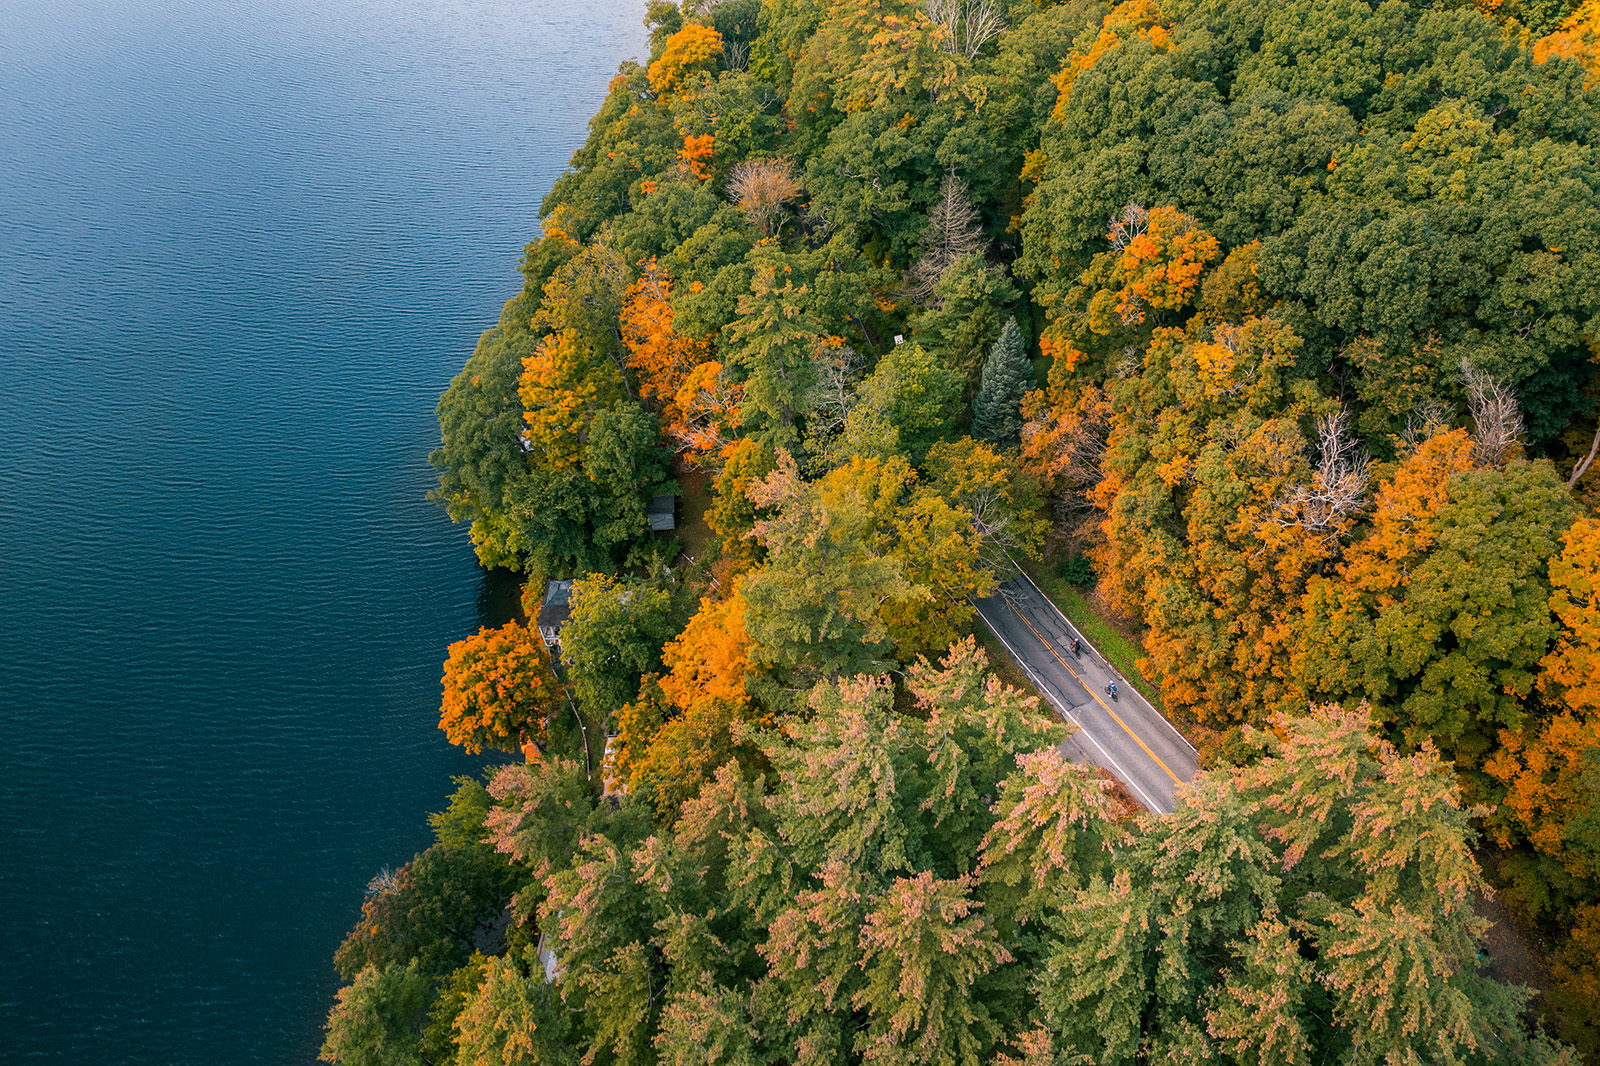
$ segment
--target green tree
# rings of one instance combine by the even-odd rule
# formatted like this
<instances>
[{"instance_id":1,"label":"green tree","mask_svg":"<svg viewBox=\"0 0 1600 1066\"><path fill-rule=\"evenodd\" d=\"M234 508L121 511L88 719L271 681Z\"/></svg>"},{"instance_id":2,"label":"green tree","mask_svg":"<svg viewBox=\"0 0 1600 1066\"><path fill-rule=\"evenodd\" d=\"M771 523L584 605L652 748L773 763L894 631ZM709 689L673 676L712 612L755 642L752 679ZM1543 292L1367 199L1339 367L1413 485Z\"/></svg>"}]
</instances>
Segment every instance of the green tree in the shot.
<instances>
[{"instance_id":1,"label":"green tree","mask_svg":"<svg viewBox=\"0 0 1600 1066\"><path fill-rule=\"evenodd\" d=\"M1121 1063L1188 1055L1238 1063L1314 1061L1341 1054L1353 1062L1465 1062L1489 1058L1558 1062L1553 1046L1518 1022L1528 991L1487 980L1477 945L1486 924L1472 913L1472 896L1485 885L1472 854L1475 835L1454 778L1430 746L1409 757L1368 735L1365 715L1318 707L1309 717L1274 719L1275 734L1252 734L1266 756L1247 769L1210 772L1181 791L1172 815L1144 821L1132 842L1111 855L1112 875L1066 893L1050 922L1055 934L1039 995L1040 1013L1060 1049L1098 1062Z\"/></svg>"},{"instance_id":2,"label":"green tree","mask_svg":"<svg viewBox=\"0 0 1600 1066\"><path fill-rule=\"evenodd\" d=\"M1316 578L1305 592L1304 638L1293 659L1295 676L1315 698L1368 699L1390 704L1394 725L1414 743L1430 736L1451 750L1481 756L1498 727L1519 725L1539 661L1558 632L1549 614L1547 565L1577 508L1549 463L1512 462L1503 470L1472 469L1469 440L1460 430L1427 442L1379 489L1373 532L1348 552L1339 580Z\"/></svg>"},{"instance_id":3,"label":"green tree","mask_svg":"<svg viewBox=\"0 0 1600 1066\"><path fill-rule=\"evenodd\" d=\"M973 401L973 431L976 436L992 441L1001 446L1010 446L1019 443L1022 422L1021 399L1033 386L1033 373L1014 317L1007 321L983 365L980 388Z\"/></svg>"},{"instance_id":4,"label":"green tree","mask_svg":"<svg viewBox=\"0 0 1600 1066\"><path fill-rule=\"evenodd\" d=\"M561 868L569 864L594 810L595 801L582 765L572 760L556 758L530 763L512 764L498 769L487 788L495 803L484 819L487 838L497 853L507 856L512 863L537 871Z\"/></svg>"},{"instance_id":5,"label":"green tree","mask_svg":"<svg viewBox=\"0 0 1600 1066\"><path fill-rule=\"evenodd\" d=\"M599 720L636 698L643 674L661 671L661 648L681 629L689 613L683 592L658 582L610 578L598 573L574 583L571 614L562 632L562 654L570 662L572 692L582 707Z\"/></svg>"},{"instance_id":6,"label":"green tree","mask_svg":"<svg viewBox=\"0 0 1600 1066\"><path fill-rule=\"evenodd\" d=\"M915 475L903 460L856 459L813 486L802 481L792 457L780 451L775 470L748 490L755 506L772 508L773 516L757 523L754 530L768 551L768 563L745 580L746 628L753 643L751 659L808 684L820 676L856 673L886 661L891 652L889 633L878 611L888 602L929 599L930 591L907 580L902 562L883 551L876 538Z\"/></svg>"},{"instance_id":7,"label":"green tree","mask_svg":"<svg viewBox=\"0 0 1600 1066\"><path fill-rule=\"evenodd\" d=\"M996 941L992 922L978 913L983 904L971 898L968 879L939 881L926 870L916 876L896 878L862 922L864 984L852 998L852 1005L867 1012L870 1021L855 1042L866 1060L892 1057L895 1061L953 1066L976 1066L991 1048L998 1031L986 1006L971 995L974 984L999 964L1010 961L1010 953Z\"/></svg>"},{"instance_id":8,"label":"green tree","mask_svg":"<svg viewBox=\"0 0 1600 1066\"><path fill-rule=\"evenodd\" d=\"M796 278L796 264L779 251L760 250L755 260L755 270L749 293L739 298L738 317L723 331L731 365L741 368L746 377L745 403L742 416L745 427L771 448L790 447L796 438L795 417L810 386L812 360L822 333L821 323L808 313L807 298L810 290L802 278Z\"/></svg>"},{"instance_id":9,"label":"green tree","mask_svg":"<svg viewBox=\"0 0 1600 1066\"><path fill-rule=\"evenodd\" d=\"M461 1050L457 1043L456 1020L476 998L485 979L485 969L490 959L475 951L467 962L441 983L428 1012L428 1022L421 1039L421 1052L429 1066L455 1066Z\"/></svg>"},{"instance_id":10,"label":"green tree","mask_svg":"<svg viewBox=\"0 0 1600 1066\"><path fill-rule=\"evenodd\" d=\"M1006 776L995 809L997 820L982 841L980 875L983 895L1003 932L1014 938L1018 925L1037 922L1052 910L1063 889L1087 887L1091 877L1105 877L1107 844L1121 841L1107 782L1087 766L1066 761L1055 748L1018 755L1019 772Z\"/></svg>"},{"instance_id":11,"label":"green tree","mask_svg":"<svg viewBox=\"0 0 1600 1066\"><path fill-rule=\"evenodd\" d=\"M568 168L554 184L540 207L547 232L558 231L579 242L587 241L608 221L627 212L631 196L641 191L644 182L658 178L676 163L683 136L676 130L670 110L655 99L645 68L632 61L623 64L598 112L589 122L589 138L573 155Z\"/></svg>"},{"instance_id":12,"label":"green tree","mask_svg":"<svg viewBox=\"0 0 1600 1066\"><path fill-rule=\"evenodd\" d=\"M853 405L846 418L842 437L832 445L836 464L853 455L887 457L900 454L919 465L934 444L949 437L959 408L963 382L959 375L914 343L894 347L857 389Z\"/></svg>"},{"instance_id":13,"label":"green tree","mask_svg":"<svg viewBox=\"0 0 1600 1066\"><path fill-rule=\"evenodd\" d=\"M942 273L933 288L934 305L913 315L910 320L912 339L934 354L943 365L959 373L964 384L977 384L985 355L1001 336L1006 319L1017 315L1022 296L1014 283L998 268L990 266L980 253L973 253L958 260Z\"/></svg>"},{"instance_id":14,"label":"green tree","mask_svg":"<svg viewBox=\"0 0 1600 1066\"><path fill-rule=\"evenodd\" d=\"M928 453L925 467L930 489L967 514L978 539L979 551L985 565L999 574L1012 571L1012 554L1038 560L1049 523L1038 515L1044 505L1037 481L1020 469L1017 461L972 438L966 437L935 445Z\"/></svg>"},{"instance_id":15,"label":"green tree","mask_svg":"<svg viewBox=\"0 0 1600 1066\"><path fill-rule=\"evenodd\" d=\"M530 343L524 333L501 326L483 334L473 355L441 397L436 412L441 427L442 445L430 453L429 462L440 474L439 486L430 493L456 522L470 521L472 541L482 565L520 568L525 544L510 512L515 486L528 470L522 443L523 414L517 388L522 360Z\"/></svg>"},{"instance_id":16,"label":"green tree","mask_svg":"<svg viewBox=\"0 0 1600 1066\"><path fill-rule=\"evenodd\" d=\"M908 580L929 592L925 600L921 598L885 602L879 613L902 658L937 652L953 643L970 628L975 612L971 601L992 595L999 582L982 557L982 538L968 514L928 489L918 489L896 510L891 527L885 531L891 555L899 561Z\"/></svg>"},{"instance_id":17,"label":"green tree","mask_svg":"<svg viewBox=\"0 0 1600 1066\"><path fill-rule=\"evenodd\" d=\"M508 954L483 960L477 972L482 976L454 1021L457 1062L477 1066L532 1066L537 1063L575 1064L579 1061L570 1042L570 1025L553 986L546 984L544 971L534 949L525 949L522 961Z\"/></svg>"},{"instance_id":18,"label":"green tree","mask_svg":"<svg viewBox=\"0 0 1600 1066\"><path fill-rule=\"evenodd\" d=\"M653 495L676 488L669 478L670 450L661 444L658 416L626 400L598 413L590 425L588 441L583 454L583 468L594 488L593 527L596 547L613 552L638 542L648 535L646 511Z\"/></svg>"},{"instance_id":19,"label":"green tree","mask_svg":"<svg viewBox=\"0 0 1600 1066\"><path fill-rule=\"evenodd\" d=\"M757 516L755 505L748 495L748 489L772 471L774 460L771 452L761 446L759 442L747 438L736 443L728 454L726 464L714 483L715 494L705 517L709 527L721 539L720 554L726 575L735 576L759 564L763 556L761 546L754 533Z\"/></svg>"},{"instance_id":20,"label":"green tree","mask_svg":"<svg viewBox=\"0 0 1600 1066\"><path fill-rule=\"evenodd\" d=\"M327 1034L319 1059L344 1066L425 1066L419 1043L431 984L427 975L419 970L416 960L404 965L395 962L380 969L372 965L364 966L350 985L341 989L327 1024Z\"/></svg>"},{"instance_id":21,"label":"green tree","mask_svg":"<svg viewBox=\"0 0 1600 1066\"><path fill-rule=\"evenodd\" d=\"M571 868L551 872L544 878L547 897L540 909L540 924L564 971L557 984L564 1006L582 1015L581 1037L590 1057L602 1054L621 1065L651 1062L651 1037L661 1006L653 991L661 979L661 954L652 942L653 908L649 890L639 881L636 857L625 844L598 833L585 834Z\"/></svg>"},{"instance_id":22,"label":"green tree","mask_svg":"<svg viewBox=\"0 0 1600 1066\"><path fill-rule=\"evenodd\" d=\"M471 776L459 775L452 778L457 785L445 810L428 815L428 820L438 843L447 847L465 847L483 843L485 836L485 819L493 803L493 798L481 782Z\"/></svg>"},{"instance_id":23,"label":"green tree","mask_svg":"<svg viewBox=\"0 0 1600 1066\"><path fill-rule=\"evenodd\" d=\"M353 980L364 968L417 965L426 982L442 979L467 961L477 933L498 919L523 877L486 846L476 844L468 847L431 846L395 872L389 880L376 882L362 909L362 919L341 944L334 963L345 980Z\"/></svg>"},{"instance_id":24,"label":"green tree","mask_svg":"<svg viewBox=\"0 0 1600 1066\"><path fill-rule=\"evenodd\" d=\"M595 496L593 484L578 464L558 469L532 468L508 499L509 520L517 532L517 542L525 554L524 568L529 572L556 578L591 571L610 571L615 565L615 558L596 544L592 531Z\"/></svg>"}]
</instances>

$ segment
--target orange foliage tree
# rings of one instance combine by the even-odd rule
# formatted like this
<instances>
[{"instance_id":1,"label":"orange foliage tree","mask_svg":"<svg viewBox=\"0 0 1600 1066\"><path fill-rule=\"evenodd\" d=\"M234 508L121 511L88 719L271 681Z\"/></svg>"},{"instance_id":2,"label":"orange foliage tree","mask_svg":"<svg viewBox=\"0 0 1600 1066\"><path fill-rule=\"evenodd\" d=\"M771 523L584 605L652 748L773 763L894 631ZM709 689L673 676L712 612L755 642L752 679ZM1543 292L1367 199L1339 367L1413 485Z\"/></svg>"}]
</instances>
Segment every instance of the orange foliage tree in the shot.
<instances>
[{"instance_id":1,"label":"orange foliage tree","mask_svg":"<svg viewBox=\"0 0 1600 1066\"><path fill-rule=\"evenodd\" d=\"M671 294L672 278L652 260L645 261L640 279L630 287L619 319L629 366L637 373L641 395L660 409L665 433L680 449L702 459L719 455L732 438L741 397L741 388L727 381L722 364L713 358L709 341L689 337L675 331Z\"/></svg>"},{"instance_id":2,"label":"orange foliage tree","mask_svg":"<svg viewBox=\"0 0 1600 1066\"><path fill-rule=\"evenodd\" d=\"M1553 32L1533 43L1534 60L1541 62L1556 58L1574 60L1582 64L1586 71L1585 88L1592 86L1600 69L1600 0L1584 0Z\"/></svg>"},{"instance_id":3,"label":"orange foliage tree","mask_svg":"<svg viewBox=\"0 0 1600 1066\"><path fill-rule=\"evenodd\" d=\"M659 813L669 816L694 795L733 754L732 724L750 708L745 691L750 641L744 627L745 602L736 585L734 594L720 603L703 597L699 610L676 639L666 645L662 657L668 673L658 679L647 677L639 699L617 712L618 734L612 755L616 777L628 783L630 791L643 792L654 802Z\"/></svg>"},{"instance_id":4,"label":"orange foliage tree","mask_svg":"<svg viewBox=\"0 0 1600 1066\"><path fill-rule=\"evenodd\" d=\"M697 179L704 180L710 176L709 168L714 152L714 134L685 135L684 145L679 151L679 159L682 166Z\"/></svg>"},{"instance_id":5,"label":"orange foliage tree","mask_svg":"<svg viewBox=\"0 0 1600 1066\"><path fill-rule=\"evenodd\" d=\"M682 422L684 414L677 406L678 393L689 374L711 355L708 342L681 335L673 329L674 313L671 301L672 278L651 258L643 263L640 278L630 287L620 318L628 364L637 374L641 396L656 404L667 424Z\"/></svg>"},{"instance_id":6,"label":"orange foliage tree","mask_svg":"<svg viewBox=\"0 0 1600 1066\"><path fill-rule=\"evenodd\" d=\"M1540 691L1561 694L1569 708L1590 713L1600 712L1600 523L1591 518L1581 518L1564 534L1562 552L1550 562L1551 595L1549 608L1563 627L1554 649L1541 662Z\"/></svg>"},{"instance_id":7,"label":"orange foliage tree","mask_svg":"<svg viewBox=\"0 0 1600 1066\"><path fill-rule=\"evenodd\" d=\"M668 38L661 54L648 68L648 76L651 88L660 95L678 91L693 74L704 71L714 71L723 52L723 40L714 28L691 22Z\"/></svg>"},{"instance_id":8,"label":"orange foliage tree","mask_svg":"<svg viewBox=\"0 0 1600 1066\"><path fill-rule=\"evenodd\" d=\"M543 739L546 721L559 709L562 694L541 641L529 628L513 621L498 629L482 628L476 635L452 644L444 668L440 724L450 741L476 754L487 747L516 752L529 740Z\"/></svg>"},{"instance_id":9,"label":"orange foliage tree","mask_svg":"<svg viewBox=\"0 0 1600 1066\"><path fill-rule=\"evenodd\" d=\"M1509 847L1520 838L1540 852L1560 862L1572 876L1589 882L1600 876L1600 819L1594 812L1595 798L1600 789L1600 720L1564 712L1525 730L1502 730L1499 749L1485 762L1485 770L1506 789L1488 825L1502 847Z\"/></svg>"},{"instance_id":10,"label":"orange foliage tree","mask_svg":"<svg viewBox=\"0 0 1600 1066\"><path fill-rule=\"evenodd\" d=\"M1172 48L1171 20L1164 16L1155 0L1123 0L1104 17L1099 35L1086 50L1073 52L1066 60L1061 70L1054 78L1058 94L1051 118L1059 122L1065 116L1072 86L1078 77L1093 66L1102 55L1126 40L1136 37L1144 39L1156 48L1164 51Z\"/></svg>"},{"instance_id":11,"label":"orange foliage tree","mask_svg":"<svg viewBox=\"0 0 1600 1066\"><path fill-rule=\"evenodd\" d=\"M745 681L749 671L749 640L744 621L746 604L736 582L733 594L719 603L709 598L701 598L699 609L679 636L664 647L662 659L668 671L660 682L663 693L675 707L689 708L708 699L720 699L739 704L745 700Z\"/></svg>"},{"instance_id":12,"label":"orange foliage tree","mask_svg":"<svg viewBox=\"0 0 1600 1066\"><path fill-rule=\"evenodd\" d=\"M1097 256L1083 280L1098 289L1089 304L1090 327L1097 332L1110 333L1115 323L1132 328L1144 323L1148 311L1175 312L1189 303L1198 293L1200 278L1207 264L1218 258L1221 244L1192 218L1171 206L1148 210L1131 203L1118 218L1112 220L1108 235L1114 251Z\"/></svg>"}]
</instances>

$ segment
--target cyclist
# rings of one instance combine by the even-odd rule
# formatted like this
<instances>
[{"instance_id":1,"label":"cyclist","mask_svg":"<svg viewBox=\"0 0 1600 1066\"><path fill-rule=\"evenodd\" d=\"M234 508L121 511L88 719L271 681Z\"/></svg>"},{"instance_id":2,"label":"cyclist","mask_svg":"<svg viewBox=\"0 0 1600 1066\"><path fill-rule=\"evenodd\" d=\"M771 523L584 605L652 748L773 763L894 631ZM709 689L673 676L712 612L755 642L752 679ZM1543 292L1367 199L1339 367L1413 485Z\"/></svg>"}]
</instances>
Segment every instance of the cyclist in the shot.
<instances>
[{"instance_id":1,"label":"cyclist","mask_svg":"<svg viewBox=\"0 0 1600 1066\"><path fill-rule=\"evenodd\" d=\"M1117 697L1117 687L1115 681L1108 683L1106 691L1114 701Z\"/></svg>"},{"instance_id":2,"label":"cyclist","mask_svg":"<svg viewBox=\"0 0 1600 1066\"><path fill-rule=\"evenodd\" d=\"M1074 638L1071 643L1071 649L1074 655L1077 656L1081 654L1080 649L1080 642L1078 638Z\"/></svg>"}]
</instances>

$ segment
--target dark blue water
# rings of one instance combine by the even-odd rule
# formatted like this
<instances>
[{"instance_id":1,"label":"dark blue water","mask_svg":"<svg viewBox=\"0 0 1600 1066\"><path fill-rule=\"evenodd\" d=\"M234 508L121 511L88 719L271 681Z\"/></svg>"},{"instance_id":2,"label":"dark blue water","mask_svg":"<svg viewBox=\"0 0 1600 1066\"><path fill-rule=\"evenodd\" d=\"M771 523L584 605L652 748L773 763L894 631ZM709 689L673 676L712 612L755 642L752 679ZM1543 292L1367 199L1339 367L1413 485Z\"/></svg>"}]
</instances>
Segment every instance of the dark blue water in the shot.
<instances>
[{"instance_id":1,"label":"dark blue water","mask_svg":"<svg viewBox=\"0 0 1600 1066\"><path fill-rule=\"evenodd\" d=\"M424 814L445 802L452 775L480 765L447 745L434 724L445 647L504 610L460 531L426 500L435 399L520 281L514 269L544 193L577 144L619 61L640 52L642 3L622 0L0 0L0 1062L281 1064L313 1060L335 981L328 958L356 917L366 879L427 843Z\"/></svg>"}]
</instances>

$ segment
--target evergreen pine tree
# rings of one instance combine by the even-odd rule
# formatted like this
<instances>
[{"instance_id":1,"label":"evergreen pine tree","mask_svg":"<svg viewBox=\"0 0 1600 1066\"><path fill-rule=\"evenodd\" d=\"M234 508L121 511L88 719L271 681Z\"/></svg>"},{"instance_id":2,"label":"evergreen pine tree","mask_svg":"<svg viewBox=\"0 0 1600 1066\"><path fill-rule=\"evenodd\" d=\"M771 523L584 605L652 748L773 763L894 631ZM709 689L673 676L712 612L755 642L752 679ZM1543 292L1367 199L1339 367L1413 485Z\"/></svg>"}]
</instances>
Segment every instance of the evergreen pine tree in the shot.
<instances>
[{"instance_id":1,"label":"evergreen pine tree","mask_svg":"<svg viewBox=\"0 0 1600 1066\"><path fill-rule=\"evenodd\" d=\"M1032 368L1027 358L1020 331L1014 317L1008 320L982 368L979 391L973 402L973 435L1003 446L1018 443L1022 424L1021 400L1032 384Z\"/></svg>"}]
</instances>

